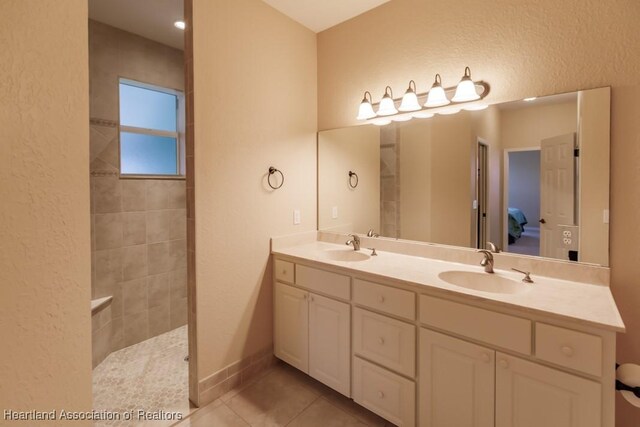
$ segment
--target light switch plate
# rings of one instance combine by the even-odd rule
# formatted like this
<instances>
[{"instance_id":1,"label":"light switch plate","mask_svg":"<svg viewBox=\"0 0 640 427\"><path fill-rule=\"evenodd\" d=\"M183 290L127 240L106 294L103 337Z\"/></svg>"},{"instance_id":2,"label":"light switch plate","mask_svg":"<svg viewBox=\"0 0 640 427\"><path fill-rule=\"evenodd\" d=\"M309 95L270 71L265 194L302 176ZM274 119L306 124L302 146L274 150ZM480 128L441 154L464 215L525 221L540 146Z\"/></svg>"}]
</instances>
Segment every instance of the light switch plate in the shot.
<instances>
[{"instance_id":1,"label":"light switch plate","mask_svg":"<svg viewBox=\"0 0 640 427\"><path fill-rule=\"evenodd\" d=\"M338 207L336 206L335 205L332 209L332 219L337 219L338 217Z\"/></svg>"},{"instance_id":2,"label":"light switch plate","mask_svg":"<svg viewBox=\"0 0 640 427\"><path fill-rule=\"evenodd\" d=\"M299 225L301 222L301 213L299 209L295 209L293 215L293 221L294 225Z\"/></svg>"},{"instance_id":3,"label":"light switch plate","mask_svg":"<svg viewBox=\"0 0 640 427\"><path fill-rule=\"evenodd\" d=\"M603 209L603 223L608 224L609 224L610 221L609 216L609 209L605 209L604 211Z\"/></svg>"}]
</instances>

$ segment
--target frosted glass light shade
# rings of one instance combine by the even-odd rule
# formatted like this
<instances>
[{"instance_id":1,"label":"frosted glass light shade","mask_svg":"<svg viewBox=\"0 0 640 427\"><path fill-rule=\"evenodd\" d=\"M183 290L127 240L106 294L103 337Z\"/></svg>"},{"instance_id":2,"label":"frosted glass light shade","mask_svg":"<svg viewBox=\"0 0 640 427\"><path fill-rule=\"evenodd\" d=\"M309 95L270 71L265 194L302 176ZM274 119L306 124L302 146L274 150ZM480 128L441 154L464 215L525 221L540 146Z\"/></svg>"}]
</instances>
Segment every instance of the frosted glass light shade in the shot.
<instances>
[{"instance_id":1,"label":"frosted glass light shade","mask_svg":"<svg viewBox=\"0 0 640 427\"><path fill-rule=\"evenodd\" d=\"M380 116L385 116L392 115L398 113L398 111L395 106L392 95L392 90L388 85L385 90L384 96L380 102L379 107L377 113Z\"/></svg>"},{"instance_id":2,"label":"frosted glass light shade","mask_svg":"<svg viewBox=\"0 0 640 427\"><path fill-rule=\"evenodd\" d=\"M416 111L422 109L418 101L417 95L412 90L411 92L407 91L403 97L401 104L398 110L404 112Z\"/></svg>"},{"instance_id":3,"label":"frosted glass light shade","mask_svg":"<svg viewBox=\"0 0 640 427\"><path fill-rule=\"evenodd\" d=\"M401 106L397 109L402 112L406 112L417 111L421 109L416 93L415 86L415 82L411 79L409 86L402 99Z\"/></svg>"},{"instance_id":4,"label":"frosted glass light shade","mask_svg":"<svg viewBox=\"0 0 640 427\"><path fill-rule=\"evenodd\" d=\"M457 86L456 91L451 101L458 102L465 102L472 101L480 99L480 97L477 93L474 82L471 79L470 71L469 67L465 67L465 73L463 77Z\"/></svg>"},{"instance_id":5,"label":"frosted glass light shade","mask_svg":"<svg viewBox=\"0 0 640 427\"><path fill-rule=\"evenodd\" d=\"M412 116L410 115L399 115L391 118L392 121L399 122L403 122L408 121L412 119Z\"/></svg>"},{"instance_id":6,"label":"frosted glass light shade","mask_svg":"<svg viewBox=\"0 0 640 427\"><path fill-rule=\"evenodd\" d=\"M369 92L365 92L364 97L359 107L359 112L356 120L366 120L372 118L376 116L376 114L373 109L371 102L371 96ZM367 100L367 94L370 97Z\"/></svg>"},{"instance_id":7,"label":"frosted glass light shade","mask_svg":"<svg viewBox=\"0 0 640 427\"><path fill-rule=\"evenodd\" d=\"M370 102L368 101L363 101L360 105L359 109L359 113L357 117L357 120L366 120L375 117L376 115Z\"/></svg>"},{"instance_id":8,"label":"frosted glass light shade","mask_svg":"<svg viewBox=\"0 0 640 427\"><path fill-rule=\"evenodd\" d=\"M435 82L434 83L428 94L427 99L425 106L429 108L442 106L447 105L451 102L449 100L446 96L444 89L441 84L440 74L436 74Z\"/></svg>"}]
</instances>

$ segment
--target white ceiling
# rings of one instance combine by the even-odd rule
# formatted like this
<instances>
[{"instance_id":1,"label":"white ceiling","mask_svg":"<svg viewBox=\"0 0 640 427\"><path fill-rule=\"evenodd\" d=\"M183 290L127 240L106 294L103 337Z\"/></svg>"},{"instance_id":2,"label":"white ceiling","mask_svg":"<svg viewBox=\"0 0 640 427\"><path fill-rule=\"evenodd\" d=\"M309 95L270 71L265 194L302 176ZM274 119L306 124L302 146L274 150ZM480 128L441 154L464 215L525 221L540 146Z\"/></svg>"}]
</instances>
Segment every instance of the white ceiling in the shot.
<instances>
[{"instance_id":1,"label":"white ceiling","mask_svg":"<svg viewBox=\"0 0 640 427\"><path fill-rule=\"evenodd\" d=\"M164 44L182 50L184 41L184 32L174 27L173 23L177 20L183 20L183 0L89 0L89 18Z\"/></svg>"},{"instance_id":2,"label":"white ceiling","mask_svg":"<svg viewBox=\"0 0 640 427\"><path fill-rule=\"evenodd\" d=\"M391 0L262 0L270 5L284 14L308 28L317 33L336 25L390 1Z\"/></svg>"},{"instance_id":3,"label":"white ceiling","mask_svg":"<svg viewBox=\"0 0 640 427\"><path fill-rule=\"evenodd\" d=\"M184 38L183 32L172 25L175 21L183 18L183 0L89 0L89 18L112 26L179 49L183 49ZM319 32L352 18L391 0L263 0L277 10L315 32Z\"/></svg>"}]
</instances>

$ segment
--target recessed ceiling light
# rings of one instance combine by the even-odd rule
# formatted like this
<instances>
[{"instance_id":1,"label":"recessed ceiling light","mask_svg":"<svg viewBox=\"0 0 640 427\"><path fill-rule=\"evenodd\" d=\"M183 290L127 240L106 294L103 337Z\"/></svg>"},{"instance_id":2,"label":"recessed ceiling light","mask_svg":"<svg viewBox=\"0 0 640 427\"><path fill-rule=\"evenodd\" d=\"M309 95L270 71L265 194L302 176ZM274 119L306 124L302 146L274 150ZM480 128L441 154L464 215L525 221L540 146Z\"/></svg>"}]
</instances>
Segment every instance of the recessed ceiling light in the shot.
<instances>
[{"instance_id":1,"label":"recessed ceiling light","mask_svg":"<svg viewBox=\"0 0 640 427\"><path fill-rule=\"evenodd\" d=\"M186 26L186 24L185 22L181 20L178 20L174 22L174 26L179 29L181 30L185 30Z\"/></svg>"},{"instance_id":2,"label":"recessed ceiling light","mask_svg":"<svg viewBox=\"0 0 640 427\"><path fill-rule=\"evenodd\" d=\"M536 97L530 97L522 99L526 102L530 102L535 100L538 98Z\"/></svg>"}]
</instances>

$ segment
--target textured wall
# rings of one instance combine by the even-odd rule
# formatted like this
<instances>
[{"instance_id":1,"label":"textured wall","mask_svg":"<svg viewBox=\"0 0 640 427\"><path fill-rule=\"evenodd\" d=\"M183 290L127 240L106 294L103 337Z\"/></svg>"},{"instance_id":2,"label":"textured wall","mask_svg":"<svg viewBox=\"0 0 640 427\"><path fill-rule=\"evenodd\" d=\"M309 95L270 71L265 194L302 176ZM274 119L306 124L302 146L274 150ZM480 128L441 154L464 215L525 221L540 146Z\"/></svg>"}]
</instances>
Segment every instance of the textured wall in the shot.
<instances>
[{"instance_id":1,"label":"textured wall","mask_svg":"<svg viewBox=\"0 0 640 427\"><path fill-rule=\"evenodd\" d=\"M381 170L380 157L380 128L373 126L368 127L355 127L327 131L318 135L318 228L322 230L333 230L343 232L366 234L370 228L380 232ZM358 176L357 188L350 188L348 171L354 171ZM333 218L333 206L338 208L338 218ZM356 177L352 177L352 183L356 184Z\"/></svg>"},{"instance_id":2,"label":"textured wall","mask_svg":"<svg viewBox=\"0 0 640 427\"><path fill-rule=\"evenodd\" d=\"M89 133L87 39L87 1L65 0L46 2L35 0L2 0L0 17L0 133L0 260L0 340L4 349L0 352L0 414L6 408L18 410L91 410L91 401L90 252L88 139ZM57 421L38 425L62 425L67 423ZM92 422L74 422L68 424L89 426ZM7 425L2 415L0 425Z\"/></svg>"},{"instance_id":3,"label":"textured wall","mask_svg":"<svg viewBox=\"0 0 640 427\"><path fill-rule=\"evenodd\" d=\"M636 249L640 236L636 215L640 207L640 86L638 77L640 36L637 25L640 14L640 3L636 0L573 0L559 1L491 0L485 1L427 2L420 0L395 0L318 35L319 129L327 129L355 124L358 104L365 90L370 90L378 100L387 84L395 88L404 88L409 79L418 79L419 90L426 90L435 73L442 73L444 85L456 84L466 65L471 67L474 79L483 79L493 85L489 102L498 102L538 95L564 92L610 85L612 89L611 143L611 219L610 260L613 292L628 329L627 334L619 336L618 362L640 361L640 286L640 252ZM619 426L637 426L640 411L621 401L617 407Z\"/></svg>"},{"instance_id":4,"label":"textured wall","mask_svg":"<svg viewBox=\"0 0 640 427\"><path fill-rule=\"evenodd\" d=\"M119 179L119 78L126 78L163 87L184 91L184 59L181 51L95 21L89 20L90 106L91 123L90 127L92 258L92 298L114 296L110 307L95 318L93 330L93 365L97 365L112 351L137 343L185 324L187 320L186 281L186 198L185 182L180 180Z\"/></svg>"},{"instance_id":5,"label":"textured wall","mask_svg":"<svg viewBox=\"0 0 640 427\"><path fill-rule=\"evenodd\" d=\"M258 0L194 0L193 9L195 144L195 236L196 243L198 374L200 380L228 365L267 347L272 341L272 293L269 237L316 229L316 140L317 122L316 35ZM266 184L267 169L272 165L283 171L286 181L281 189L273 191ZM293 209L301 210L301 225L293 225Z\"/></svg>"}]
</instances>

